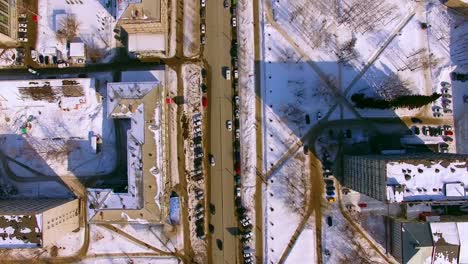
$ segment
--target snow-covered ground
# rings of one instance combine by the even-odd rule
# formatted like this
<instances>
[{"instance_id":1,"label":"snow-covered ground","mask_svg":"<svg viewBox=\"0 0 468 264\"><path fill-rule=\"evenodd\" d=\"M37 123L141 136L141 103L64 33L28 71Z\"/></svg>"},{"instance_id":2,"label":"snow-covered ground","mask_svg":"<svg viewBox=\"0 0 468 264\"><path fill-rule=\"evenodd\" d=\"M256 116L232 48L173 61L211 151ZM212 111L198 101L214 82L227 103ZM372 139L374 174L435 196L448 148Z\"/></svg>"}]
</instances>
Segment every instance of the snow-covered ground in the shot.
<instances>
[{"instance_id":1,"label":"snow-covered ground","mask_svg":"<svg viewBox=\"0 0 468 264\"><path fill-rule=\"evenodd\" d=\"M198 54L200 50L200 1L183 1L184 4L183 9L183 50L184 56L192 57Z\"/></svg>"},{"instance_id":2,"label":"snow-covered ground","mask_svg":"<svg viewBox=\"0 0 468 264\"><path fill-rule=\"evenodd\" d=\"M194 64L187 64L182 66L182 73L184 92L184 96L185 102L183 106L185 119L182 120L182 125L184 141L185 163L185 174L187 178L187 191L189 195L188 208L189 209L188 214L191 220L188 221L190 226L190 234L185 234L190 236L191 244L194 251L197 254L196 259L206 259L206 245L205 241L198 238L196 234L195 215L195 207L199 204L204 205L203 201L201 202L195 198L195 189L206 190L206 174L202 163L201 173L203 174L203 180L193 180L191 177L199 173L195 170L194 163L195 156L194 149L195 145L193 141L195 125L193 119L194 116L201 115L202 117L201 121L203 122L203 117L204 113L202 105L202 92L200 88L201 82L201 67ZM204 216L204 229L207 233L207 220ZM206 131L203 128L204 124L202 123L200 127L202 131ZM204 157L209 154L204 153ZM204 215L206 215L206 209Z\"/></svg>"},{"instance_id":3,"label":"snow-covered ground","mask_svg":"<svg viewBox=\"0 0 468 264\"><path fill-rule=\"evenodd\" d=\"M111 121L104 117L102 98L96 91L95 80L91 78L84 79L59 79L24 81L4 81L0 84L3 88L1 103L0 116L4 121L0 127L1 139L1 147L5 154L15 160L44 175L50 176L63 175L77 175L75 176L102 174L111 171L115 165L115 137ZM101 151L97 153L92 143L92 137L100 137L103 143ZM76 129L76 124L80 124L80 129ZM44 95L42 99L41 88Z\"/></svg>"},{"instance_id":4,"label":"snow-covered ground","mask_svg":"<svg viewBox=\"0 0 468 264\"><path fill-rule=\"evenodd\" d=\"M284 252L290 244L293 235L304 216L310 188L309 175L309 170L303 168L308 168L309 158L300 151L290 159L269 179L264 196L266 197L264 200L264 257L265 263L277 263L281 258ZM308 239L312 238L313 242L302 243L296 243L293 249L291 258L295 259L299 253L304 251L300 247L305 246L309 243L315 244L313 241L315 237L314 229L307 228L301 232ZM307 252L315 257L315 247ZM311 261L311 259L305 260L303 261Z\"/></svg>"},{"instance_id":5,"label":"snow-covered ground","mask_svg":"<svg viewBox=\"0 0 468 264\"><path fill-rule=\"evenodd\" d=\"M7 50L1 49L0 50L0 54L2 54L0 57L0 66L11 66L15 63L17 54L18 54L16 50L17 49L11 48Z\"/></svg>"},{"instance_id":6,"label":"snow-covered ground","mask_svg":"<svg viewBox=\"0 0 468 264\"><path fill-rule=\"evenodd\" d=\"M256 226L256 219L255 214L261 214L262 212L255 212L255 199L261 199L255 197L257 170L262 171L257 167L256 114L256 104L255 79L254 71L255 69L255 62L253 46L247 43L254 43L253 10L253 1L245 0L239 0L237 6L237 19L238 23L237 30L238 34L239 70L239 82L238 86L243 88L239 89L240 103L240 145L241 169L242 203L247 209L247 214L252 221L252 225ZM254 241L256 232L252 232Z\"/></svg>"},{"instance_id":7,"label":"snow-covered ground","mask_svg":"<svg viewBox=\"0 0 468 264\"><path fill-rule=\"evenodd\" d=\"M60 24L64 17L68 15L73 15L77 22L77 32L76 36L84 43L87 54L87 62L91 62L89 55L97 57L96 61L108 62L112 57L116 42L113 36L113 30L116 22L112 14L106 8L106 1L86 0L77 1L73 4L68 1L44 0L38 0L40 18L38 23L36 49L40 54L51 55L48 50L55 49L57 50L56 54L58 58L67 61L69 57L69 51L67 48L67 41L56 38L56 31L61 28Z\"/></svg>"}]
</instances>

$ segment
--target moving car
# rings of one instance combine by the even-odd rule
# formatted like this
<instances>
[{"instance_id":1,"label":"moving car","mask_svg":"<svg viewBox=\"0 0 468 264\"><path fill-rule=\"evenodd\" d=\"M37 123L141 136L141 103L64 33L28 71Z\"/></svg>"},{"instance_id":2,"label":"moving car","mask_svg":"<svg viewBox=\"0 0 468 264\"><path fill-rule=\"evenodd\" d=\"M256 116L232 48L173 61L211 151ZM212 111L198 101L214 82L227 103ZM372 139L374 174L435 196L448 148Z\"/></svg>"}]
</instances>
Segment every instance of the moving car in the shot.
<instances>
[{"instance_id":1,"label":"moving car","mask_svg":"<svg viewBox=\"0 0 468 264\"><path fill-rule=\"evenodd\" d=\"M230 67L225 66L224 68L223 66L224 76L226 80L231 80L231 72L229 68Z\"/></svg>"},{"instance_id":2,"label":"moving car","mask_svg":"<svg viewBox=\"0 0 468 264\"><path fill-rule=\"evenodd\" d=\"M228 131L232 131L232 121L231 120L227 120L226 123L226 127Z\"/></svg>"}]
</instances>

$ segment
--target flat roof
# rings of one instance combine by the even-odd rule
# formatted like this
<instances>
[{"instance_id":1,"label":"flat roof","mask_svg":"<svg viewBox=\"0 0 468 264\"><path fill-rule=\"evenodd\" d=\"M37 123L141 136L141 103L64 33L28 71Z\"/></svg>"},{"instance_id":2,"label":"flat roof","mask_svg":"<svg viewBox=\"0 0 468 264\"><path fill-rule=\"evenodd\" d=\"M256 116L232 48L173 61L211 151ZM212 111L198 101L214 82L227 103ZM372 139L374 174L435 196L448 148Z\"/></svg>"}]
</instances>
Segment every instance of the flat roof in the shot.
<instances>
[{"instance_id":1,"label":"flat roof","mask_svg":"<svg viewBox=\"0 0 468 264\"><path fill-rule=\"evenodd\" d=\"M467 161L462 159L449 161L445 160L431 160L427 159L423 162L391 161L386 164L387 184L387 199L391 202L414 201L452 200L463 200L468 199L464 190L465 186L468 186L467 168Z\"/></svg>"},{"instance_id":2,"label":"flat roof","mask_svg":"<svg viewBox=\"0 0 468 264\"><path fill-rule=\"evenodd\" d=\"M166 49L166 39L164 34L158 33L129 33L128 36L128 52L144 52L165 51Z\"/></svg>"},{"instance_id":3,"label":"flat roof","mask_svg":"<svg viewBox=\"0 0 468 264\"><path fill-rule=\"evenodd\" d=\"M42 245L42 236L41 232L42 222L42 215L28 214L23 215L0 215L0 247L7 248L37 247Z\"/></svg>"}]
</instances>

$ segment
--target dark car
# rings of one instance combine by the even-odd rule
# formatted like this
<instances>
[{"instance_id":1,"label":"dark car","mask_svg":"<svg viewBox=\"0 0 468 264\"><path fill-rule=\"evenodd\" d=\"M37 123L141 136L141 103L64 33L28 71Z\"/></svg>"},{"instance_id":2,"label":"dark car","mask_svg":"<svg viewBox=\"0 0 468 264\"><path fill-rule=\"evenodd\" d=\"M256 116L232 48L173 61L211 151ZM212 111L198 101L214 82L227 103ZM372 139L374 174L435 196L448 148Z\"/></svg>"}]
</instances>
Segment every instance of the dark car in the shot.
<instances>
[{"instance_id":1,"label":"dark car","mask_svg":"<svg viewBox=\"0 0 468 264\"><path fill-rule=\"evenodd\" d=\"M214 232L214 226L211 224L208 225L209 231L212 235Z\"/></svg>"},{"instance_id":2,"label":"dark car","mask_svg":"<svg viewBox=\"0 0 468 264\"><path fill-rule=\"evenodd\" d=\"M202 85L201 83L201 89L203 93L206 93L208 89L207 85L203 83Z\"/></svg>"},{"instance_id":3,"label":"dark car","mask_svg":"<svg viewBox=\"0 0 468 264\"><path fill-rule=\"evenodd\" d=\"M224 8L228 8L229 7L229 3L228 0L224 0L223 3Z\"/></svg>"},{"instance_id":4,"label":"dark car","mask_svg":"<svg viewBox=\"0 0 468 264\"><path fill-rule=\"evenodd\" d=\"M334 196L335 195L334 191L330 190L327 190L326 193L328 196Z\"/></svg>"},{"instance_id":5,"label":"dark car","mask_svg":"<svg viewBox=\"0 0 468 264\"><path fill-rule=\"evenodd\" d=\"M415 135L419 135L420 134L420 130L419 127L415 126L413 127L413 131Z\"/></svg>"},{"instance_id":6,"label":"dark car","mask_svg":"<svg viewBox=\"0 0 468 264\"><path fill-rule=\"evenodd\" d=\"M419 124L422 123L422 120L418 118L413 117L412 119L411 117L411 121L414 123L415 123Z\"/></svg>"},{"instance_id":7,"label":"dark car","mask_svg":"<svg viewBox=\"0 0 468 264\"><path fill-rule=\"evenodd\" d=\"M330 216L327 217L327 222L328 226L332 226L333 222L332 221L332 217Z\"/></svg>"},{"instance_id":8,"label":"dark car","mask_svg":"<svg viewBox=\"0 0 468 264\"><path fill-rule=\"evenodd\" d=\"M452 142L453 140L451 137L445 136L444 135L443 140L446 142Z\"/></svg>"},{"instance_id":9,"label":"dark car","mask_svg":"<svg viewBox=\"0 0 468 264\"><path fill-rule=\"evenodd\" d=\"M214 204L210 203L209 205L210 213L214 215L216 213L216 209Z\"/></svg>"},{"instance_id":10,"label":"dark car","mask_svg":"<svg viewBox=\"0 0 468 264\"><path fill-rule=\"evenodd\" d=\"M235 175L234 177L234 181L236 185L240 184L241 176L239 175Z\"/></svg>"},{"instance_id":11,"label":"dark car","mask_svg":"<svg viewBox=\"0 0 468 264\"><path fill-rule=\"evenodd\" d=\"M200 10L200 15L203 19L205 17L206 11L204 7L203 6Z\"/></svg>"},{"instance_id":12,"label":"dark car","mask_svg":"<svg viewBox=\"0 0 468 264\"><path fill-rule=\"evenodd\" d=\"M41 64L45 63L44 62L44 57L41 53L38 57L40 65Z\"/></svg>"},{"instance_id":13,"label":"dark car","mask_svg":"<svg viewBox=\"0 0 468 264\"><path fill-rule=\"evenodd\" d=\"M52 58L52 62L53 64L57 64L57 56L53 56Z\"/></svg>"},{"instance_id":14,"label":"dark car","mask_svg":"<svg viewBox=\"0 0 468 264\"><path fill-rule=\"evenodd\" d=\"M207 72L205 68L202 68L201 70L201 74L203 78L205 78L207 74Z\"/></svg>"},{"instance_id":15,"label":"dark car","mask_svg":"<svg viewBox=\"0 0 468 264\"><path fill-rule=\"evenodd\" d=\"M310 124L310 118L309 114L306 114L305 117L306 124Z\"/></svg>"},{"instance_id":16,"label":"dark car","mask_svg":"<svg viewBox=\"0 0 468 264\"><path fill-rule=\"evenodd\" d=\"M222 240L218 239L216 239L216 243L219 250L223 250L223 244Z\"/></svg>"},{"instance_id":17,"label":"dark car","mask_svg":"<svg viewBox=\"0 0 468 264\"><path fill-rule=\"evenodd\" d=\"M48 65L49 63L49 56L45 56L44 59L45 64Z\"/></svg>"},{"instance_id":18,"label":"dark car","mask_svg":"<svg viewBox=\"0 0 468 264\"><path fill-rule=\"evenodd\" d=\"M326 186L327 191L334 191L335 189L336 188L332 185L327 185L329 186Z\"/></svg>"},{"instance_id":19,"label":"dark car","mask_svg":"<svg viewBox=\"0 0 468 264\"><path fill-rule=\"evenodd\" d=\"M241 170L240 166L240 162L236 162L235 165L235 170L237 174L240 174Z\"/></svg>"},{"instance_id":20,"label":"dark car","mask_svg":"<svg viewBox=\"0 0 468 264\"><path fill-rule=\"evenodd\" d=\"M333 187L334 183L333 180L327 179L326 178L325 182L327 186L330 185L332 185Z\"/></svg>"},{"instance_id":21,"label":"dark car","mask_svg":"<svg viewBox=\"0 0 468 264\"><path fill-rule=\"evenodd\" d=\"M308 145L304 145L303 147L303 151L306 156L308 153Z\"/></svg>"},{"instance_id":22,"label":"dark car","mask_svg":"<svg viewBox=\"0 0 468 264\"><path fill-rule=\"evenodd\" d=\"M451 79L454 80L460 81L464 82L468 80L468 74L457 73L455 72L451 72L450 75Z\"/></svg>"}]
</instances>

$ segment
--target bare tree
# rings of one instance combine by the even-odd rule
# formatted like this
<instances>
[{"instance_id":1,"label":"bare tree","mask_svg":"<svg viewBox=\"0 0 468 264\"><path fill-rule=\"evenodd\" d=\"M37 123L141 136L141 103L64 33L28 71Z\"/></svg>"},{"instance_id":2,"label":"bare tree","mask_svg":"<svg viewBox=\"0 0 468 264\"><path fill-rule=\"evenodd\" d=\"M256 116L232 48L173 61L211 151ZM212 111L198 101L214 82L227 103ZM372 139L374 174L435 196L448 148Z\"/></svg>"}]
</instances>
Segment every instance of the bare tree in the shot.
<instances>
[{"instance_id":1,"label":"bare tree","mask_svg":"<svg viewBox=\"0 0 468 264\"><path fill-rule=\"evenodd\" d=\"M68 41L70 41L77 36L77 33L80 25L76 18L77 17L73 14L67 14L67 16L63 18L61 18L58 24L58 28L56 31L56 37L59 39L64 39Z\"/></svg>"},{"instance_id":2,"label":"bare tree","mask_svg":"<svg viewBox=\"0 0 468 264\"><path fill-rule=\"evenodd\" d=\"M387 100L391 100L399 96L406 95L410 95L412 94L410 89L408 88L411 84L411 82L405 79L401 79L397 74L393 74L384 79L382 83L375 88L378 95L379 94L383 99Z\"/></svg>"}]
</instances>

